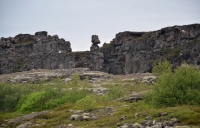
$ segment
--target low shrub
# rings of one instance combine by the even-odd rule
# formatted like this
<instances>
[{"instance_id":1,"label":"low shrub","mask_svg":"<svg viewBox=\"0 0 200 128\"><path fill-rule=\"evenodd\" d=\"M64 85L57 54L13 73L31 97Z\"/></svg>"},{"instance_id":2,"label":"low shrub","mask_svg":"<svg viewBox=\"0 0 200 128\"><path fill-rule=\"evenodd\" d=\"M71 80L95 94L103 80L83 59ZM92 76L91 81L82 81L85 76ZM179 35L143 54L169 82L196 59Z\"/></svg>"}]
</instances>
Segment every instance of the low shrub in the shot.
<instances>
[{"instance_id":1,"label":"low shrub","mask_svg":"<svg viewBox=\"0 0 200 128\"><path fill-rule=\"evenodd\" d=\"M51 86L47 87L38 90L34 89L36 91L23 96L20 100L17 106L17 110L24 112L29 111L36 111L45 109L49 109L57 107L65 103L75 103L79 100L83 98L87 95L88 91L86 89L82 88L80 88L81 84L80 78L78 74L74 74L72 77L72 80L68 88L68 85L64 86L62 83L62 79L58 78L53 81L58 86L49 87ZM82 82L85 85L83 86L87 86L87 80ZM40 85L36 88L38 88L43 85Z\"/></svg>"},{"instance_id":2,"label":"low shrub","mask_svg":"<svg viewBox=\"0 0 200 128\"><path fill-rule=\"evenodd\" d=\"M17 106L19 111L37 111L45 108L46 106L46 102L47 104L50 100L62 97L65 93L61 91L58 89L50 88L48 88L44 90L39 92L36 92L23 96L23 98L21 98Z\"/></svg>"},{"instance_id":3,"label":"low shrub","mask_svg":"<svg viewBox=\"0 0 200 128\"><path fill-rule=\"evenodd\" d=\"M125 91L123 87L124 86L118 85L109 85L109 89L108 93L101 98L102 100L107 101L115 100L115 99L123 97L125 95Z\"/></svg>"},{"instance_id":4,"label":"low shrub","mask_svg":"<svg viewBox=\"0 0 200 128\"><path fill-rule=\"evenodd\" d=\"M146 101L151 101L154 106L159 107L165 107L183 105L200 105L200 72L192 65L188 65L184 64L184 66L181 66L176 69L175 69L173 73L168 71L169 70L162 72L161 70L162 74L159 79L155 82L154 86L154 90L147 95L146 97ZM170 62L161 63L165 66L169 64L169 63ZM162 65L158 65L159 67ZM160 68L163 69L163 68L164 67Z\"/></svg>"},{"instance_id":5,"label":"low shrub","mask_svg":"<svg viewBox=\"0 0 200 128\"><path fill-rule=\"evenodd\" d=\"M85 110L86 111L90 111L94 110L98 108L98 105L96 95L89 95L84 98L76 102L76 104L74 108L77 109Z\"/></svg>"},{"instance_id":6,"label":"low shrub","mask_svg":"<svg viewBox=\"0 0 200 128\"><path fill-rule=\"evenodd\" d=\"M16 85L12 85L7 83L1 83L0 86L0 111L3 112L9 112L14 111L14 110L16 106L16 105L23 95L27 95L26 94L30 93L31 89L30 91L29 86Z\"/></svg>"},{"instance_id":7,"label":"low shrub","mask_svg":"<svg viewBox=\"0 0 200 128\"><path fill-rule=\"evenodd\" d=\"M164 60L160 61L156 66L155 64L152 70L153 75L158 76L160 76L165 73L170 73L171 71L172 66L170 62L166 60Z\"/></svg>"}]
</instances>

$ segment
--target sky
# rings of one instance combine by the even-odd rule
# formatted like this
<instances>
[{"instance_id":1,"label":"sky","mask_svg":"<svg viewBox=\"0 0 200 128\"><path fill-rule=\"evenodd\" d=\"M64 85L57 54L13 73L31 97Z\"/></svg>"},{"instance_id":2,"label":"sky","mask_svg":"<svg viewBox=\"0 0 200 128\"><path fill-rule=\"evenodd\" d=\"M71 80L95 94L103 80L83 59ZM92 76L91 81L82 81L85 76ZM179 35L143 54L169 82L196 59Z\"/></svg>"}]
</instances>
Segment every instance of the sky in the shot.
<instances>
[{"instance_id":1,"label":"sky","mask_svg":"<svg viewBox=\"0 0 200 128\"><path fill-rule=\"evenodd\" d=\"M151 31L158 30L165 27L177 25L183 25L196 23L200 23L200 0L0 0L0 37L13 37L20 33L27 34L33 34L38 31L47 31L49 35L53 35L57 34L61 38L63 38L71 43L72 51L82 51L89 50L91 45L91 35L98 35L101 42L100 46L105 42L109 43L113 39L117 33L125 31Z\"/></svg>"}]
</instances>

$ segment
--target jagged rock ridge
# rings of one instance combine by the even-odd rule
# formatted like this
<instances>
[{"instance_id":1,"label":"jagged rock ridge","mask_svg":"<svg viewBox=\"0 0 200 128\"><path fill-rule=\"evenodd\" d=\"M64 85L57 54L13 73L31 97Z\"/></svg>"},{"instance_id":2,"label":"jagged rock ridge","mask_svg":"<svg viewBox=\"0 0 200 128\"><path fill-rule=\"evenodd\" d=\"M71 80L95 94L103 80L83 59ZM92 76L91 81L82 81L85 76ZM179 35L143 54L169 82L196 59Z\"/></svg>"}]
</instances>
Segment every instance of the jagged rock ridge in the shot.
<instances>
[{"instance_id":1,"label":"jagged rock ridge","mask_svg":"<svg viewBox=\"0 0 200 128\"><path fill-rule=\"evenodd\" d=\"M122 32L118 33L114 39L109 43L104 43L100 49L98 45L100 41L97 35L92 35L92 45L90 51L80 52L72 52L71 49L70 42L63 39L59 39L58 35L51 36L45 31L40 32L36 32L35 35L25 34L20 34L14 37L4 38L2 36L0 43L0 74L9 73L19 71L23 71L35 69L67 69L79 67L90 68L91 70L95 70L102 71L115 74L129 74L139 72L151 72L153 65L160 60L165 59L171 61L174 67L178 66L184 61L190 64L200 65L200 24L193 24L189 25L168 27L161 29L157 31L147 32Z\"/></svg>"}]
</instances>

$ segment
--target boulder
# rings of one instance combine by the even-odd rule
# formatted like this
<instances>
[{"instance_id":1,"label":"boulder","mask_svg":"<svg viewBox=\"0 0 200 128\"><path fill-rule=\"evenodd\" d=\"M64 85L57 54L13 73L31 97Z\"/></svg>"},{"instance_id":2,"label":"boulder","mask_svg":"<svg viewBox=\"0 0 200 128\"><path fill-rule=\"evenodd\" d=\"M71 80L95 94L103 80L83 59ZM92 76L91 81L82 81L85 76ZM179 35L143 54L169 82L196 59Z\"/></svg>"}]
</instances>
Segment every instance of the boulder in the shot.
<instances>
[{"instance_id":1,"label":"boulder","mask_svg":"<svg viewBox=\"0 0 200 128\"><path fill-rule=\"evenodd\" d=\"M75 121L79 121L80 119L80 115L76 114L72 115L71 114L70 120Z\"/></svg>"},{"instance_id":2,"label":"boulder","mask_svg":"<svg viewBox=\"0 0 200 128\"><path fill-rule=\"evenodd\" d=\"M48 33L47 31L40 31L38 32L37 33L36 31L35 36L41 38L47 37Z\"/></svg>"},{"instance_id":3,"label":"boulder","mask_svg":"<svg viewBox=\"0 0 200 128\"><path fill-rule=\"evenodd\" d=\"M145 84L151 84L155 82L156 81L156 77L154 76L146 76L142 78L141 82Z\"/></svg>"},{"instance_id":4,"label":"boulder","mask_svg":"<svg viewBox=\"0 0 200 128\"><path fill-rule=\"evenodd\" d=\"M92 35L91 42L95 45L101 44L100 43L100 39L99 41L98 35Z\"/></svg>"},{"instance_id":5,"label":"boulder","mask_svg":"<svg viewBox=\"0 0 200 128\"><path fill-rule=\"evenodd\" d=\"M57 35L53 35L54 39L57 40L59 39L59 36Z\"/></svg>"}]
</instances>

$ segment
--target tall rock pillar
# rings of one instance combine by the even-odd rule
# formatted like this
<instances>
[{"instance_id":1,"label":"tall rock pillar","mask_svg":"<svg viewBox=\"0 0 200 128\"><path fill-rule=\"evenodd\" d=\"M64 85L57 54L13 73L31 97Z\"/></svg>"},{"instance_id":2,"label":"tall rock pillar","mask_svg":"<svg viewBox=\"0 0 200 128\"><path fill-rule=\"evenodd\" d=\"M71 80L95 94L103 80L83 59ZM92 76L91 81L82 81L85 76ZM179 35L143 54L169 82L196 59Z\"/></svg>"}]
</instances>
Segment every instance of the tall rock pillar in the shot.
<instances>
[{"instance_id":1,"label":"tall rock pillar","mask_svg":"<svg viewBox=\"0 0 200 128\"><path fill-rule=\"evenodd\" d=\"M90 51L93 52L99 52L99 48L98 44L100 44L100 41L97 35L92 35L91 42L92 42L92 46L90 47Z\"/></svg>"},{"instance_id":2,"label":"tall rock pillar","mask_svg":"<svg viewBox=\"0 0 200 128\"><path fill-rule=\"evenodd\" d=\"M92 42L92 46L90 48L91 53L90 56L92 58L90 62L91 62L92 66L91 66L92 68L90 69L101 71L103 66L104 58L104 57L103 53L100 52L98 44L100 44L100 41L97 35L92 35L91 42Z\"/></svg>"}]
</instances>

